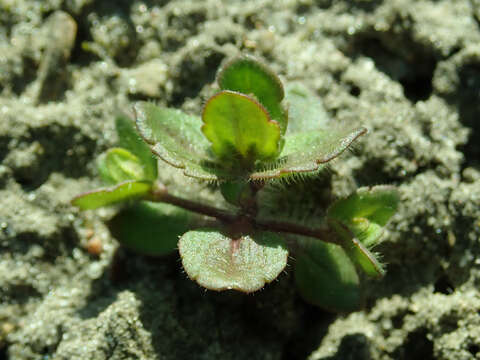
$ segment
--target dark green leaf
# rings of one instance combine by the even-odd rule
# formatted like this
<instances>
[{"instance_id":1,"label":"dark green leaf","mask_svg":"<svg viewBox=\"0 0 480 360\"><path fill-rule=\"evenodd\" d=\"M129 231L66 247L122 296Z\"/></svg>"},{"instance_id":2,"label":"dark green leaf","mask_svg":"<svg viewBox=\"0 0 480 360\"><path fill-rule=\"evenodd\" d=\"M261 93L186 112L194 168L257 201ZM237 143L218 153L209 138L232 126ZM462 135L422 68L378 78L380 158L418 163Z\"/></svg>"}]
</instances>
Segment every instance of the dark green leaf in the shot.
<instances>
[{"instance_id":1,"label":"dark green leaf","mask_svg":"<svg viewBox=\"0 0 480 360\"><path fill-rule=\"evenodd\" d=\"M243 56L234 59L225 66L218 74L217 81L221 89L239 92L248 95L252 94L268 111L270 118L278 122L282 134L286 132L288 118L287 113L280 103L284 97L284 92L283 87L277 75L262 63L250 56Z\"/></svg>"},{"instance_id":2,"label":"dark green leaf","mask_svg":"<svg viewBox=\"0 0 480 360\"><path fill-rule=\"evenodd\" d=\"M228 237L213 229L205 229L187 232L178 243L183 266L189 277L208 289L220 291L229 289L233 289L248 293L261 289L265 284L274 280L283 270L287 263L288 252L283 239L275 233L259 232L251 236L246 235L235 239Z\"/></svg>"},{"instance_id":3,"label":"dark green leaf","mask_svg":"<svg viewBox=\"0 0 480 360\"><path fill-rule=\"evenodd\" d=\"M137 127L141 136L150 144L152 151L164 161L173 166L184 170L185 175L206 180L216 180L220 178L228 177L229 173L226 173L213 163L212 159L208 154L209 143L202 133L200 129L202 122L200 118L188 115L178 110L158 107L150 103L144 102L137 102L135 107Z\"/></svg>"},{"instance_id":4,"label":"dark green leaf","mask_svg":"<svg viewBox=\"0 0 480 360\"><path fill-rule=\"evenodd\" d=\"M98 164L100 174L104 181L111 184L114 184L129 180L146 180L145 168L138 157L127 150L122 148L112 148L100 157Z\"/></svg>"},{"instance_id":5,"label":"dark green leaf","mask_svg":"<svg viewBox=\"0 0 480 360\"><path fill-rule=\"evenodd\" d=\"M306 301L331 311L348 312L358 310L361 306L362 300L359 283L359 278L354 266L342 248L336 245L322 242L316 239L301 237L297 237L299 248L295 266L295 279L300 293Z\"/></svg>"},{"instance_id":6,"label":"dark green leaf","mask_svg":"<svg viewBox=\"0 0 480 360\"><path fill-rule=\"evenodd\" d=\"M299 132L313 132L327 128L328 116L322 104L321 100L303 85L295 82L288 85L286 89L286 101L289 106L288 114L289 120L287 131L287 135Z\"/></svg>"},{"instance_id":7,"label":"dark green leaf","mask_svg":"<svg viewBox=\"0 0 480 360\"><path fill-rule=\"evenodd\" d=\"M220 189L223 196L228 202L234 205L239 206L248 206L248 201L254 201L253 197L254 197L251 186L251 183L247 181L229 181L220 183Z\"/></svg>"},{"instance_id":8,"label":"dark green leaf","mask_svg":"<svg viewBox=\"0 0 480 360\"><path fill-rule=\"evenodd\" d=\"M253 163L257 160L266 160L275 158L279 151L280 133L278 123L270 119L264 107L251 97L243 94L225 90L209 99L204 108L202 116L203 122L202 131L212 144L212 149L219 158L237 161L240 160L248 165Z\"/></svg>"},{"instance_id":9,"label":"dark green leaf","mask_svg":"<svg viewBox=\"0 0 480 360\"><path fill-rule=\"evenodd\" d=\"M120 183L115 186L108 188L104 188L78 195L72 201L72 205L76 206L82 209L82 210L93 209L114 204L120 202L142 198L148 195L153 184L149 181L135 181L131 180Z\"/></svg>"},{"instance_id":10,"label":"dark green leaf","mask_svg":"<svg viewBox=\"0 0 480 360\"><path fill-rule=\"evenodd\" d=\"M174 206L167 204L146 202L142 201L133 206L123 209L108 222L108 226L113 236L123 245L139 253L151 256L159 256L171 253L176 250L179 237L189 230L199 222L199 217L195 214Z\"/></svg>"},{"instance_id":11,"label":"dark green leaf","mask_svg":"<svg viewBox=\"0 0 480 360\"><path fill-rule=\"evenodd\" d=\"M121 115L116 118L116 130L119 137L119 146L126 149L139 158L143 166L144 172L144 179L154 181L157 177L157 160L153 155L149 147L138 134L135 124L131 119L123 115Z\"/></svg>"},{"instance_id":12,"label":"dark green leaf","mask_svg":"<svg viewBox=\"0 0 480 360\"><path fill-rule=\"evenodd\" d=\"M278 160L270 164L266 167L255 172L250 175L251 180L261 179L278 178L297 173L302 173L311 172L319 170L321 165L326 163L337 157L341 154L359 137L367 132L366 128L361 127L353 130L318 130L314 132L306 132L296 133L285 137L285 144Z\"/></svg>"}]
</instances>

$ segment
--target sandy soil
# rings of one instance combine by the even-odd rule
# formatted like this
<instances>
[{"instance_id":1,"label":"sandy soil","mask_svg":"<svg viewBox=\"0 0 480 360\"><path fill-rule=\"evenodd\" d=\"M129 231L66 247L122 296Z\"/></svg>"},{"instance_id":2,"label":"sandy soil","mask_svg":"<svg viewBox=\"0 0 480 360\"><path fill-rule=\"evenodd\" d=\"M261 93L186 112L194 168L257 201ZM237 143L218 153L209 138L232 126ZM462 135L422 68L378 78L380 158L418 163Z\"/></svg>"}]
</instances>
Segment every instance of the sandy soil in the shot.
<instances>
[{"instance_id":1,"label":"sandy soil","mask_svg":"<svg viewBox=\"0 0 480 360\"><path fill-rule=\"evenodd\" d=\"M0 359L325 359L451 359L480 359L480 243L480 1L476 0L252 0L244 1L118 0L0 0ZM303 302L296 292L289 272L254 296L207 292L185 277L177 258L149 259L121 249L103 224L117 210L109 209L82 213L68 204L72 196L99 185L94 159L117 140L112 124L118 110L129 112L133 101L147 99L198 114L203 100L212 92L211 82L220 63L240 52L252 53L267 62L286 82L300 81L318 94L326 113L332 121L366 125L370 131L353 152L342 157L323 178L294 186L286 196L292 211L314 210L323 190L334 196L346 195L358 186L387 183L397 185L402 195L401 209L390 224L380 249L389 274L382 281L365 283L365 310L343 315L330 314ZM310 191L300 198L298 189ZM101 243L100 254L93 250Z\"/></svg>"}]
</instances>

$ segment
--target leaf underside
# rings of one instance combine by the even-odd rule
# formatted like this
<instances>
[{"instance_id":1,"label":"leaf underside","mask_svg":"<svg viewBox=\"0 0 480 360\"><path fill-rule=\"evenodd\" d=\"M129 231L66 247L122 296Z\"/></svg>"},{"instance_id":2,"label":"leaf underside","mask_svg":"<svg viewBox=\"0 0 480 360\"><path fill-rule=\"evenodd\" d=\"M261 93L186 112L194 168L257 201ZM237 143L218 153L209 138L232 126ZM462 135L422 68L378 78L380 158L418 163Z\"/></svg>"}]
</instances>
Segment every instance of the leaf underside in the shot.
<instances>
[{"instance_id":1,"label":"leaf underside","mask_svg":"<svg viewBox=\"0 0 480 360\"><path fill-rule=\"evenodd\" d=\"M137 200L148 195L153 184L149 181L141 181L129 180L108 188L104 188L88 192L77 196L71 201L72 205L76 206L83 210L93 209L114 204L120 202L131 200Z\"/></svg>"},{"instance_id":2,"label":"leaf underside","mask_svg":"<svg viewBox=\"0 0 480 360\"><path fill-rule=\"evenodd\" d=\"M205 180L217 180L220 178L227 178L231 176L216 165L213 158L209 155L208 151L210 144L201 131L202 122L200 118L188 115L179 110L159 107L147 102L137 102L134 107L136 115L136 123L140 134L146 142L150 144L151 149L158 157L172 166L178 168L183 169L185 175Z\"/></svg>"},{"instance_id":3,"label":"leaf underside","mask_svg":"<svg viewBox=\"0 0 480 360\"><path fill-rule=\"evenodd\" d=\"M139 158L143 168L145 180L150 180L154 181L157 177L157 160L153 155L148 145L143 140L138 133L135 124L135 122L126 116L121 115L116 118L115 126L119 139L119 147L126 149Z\"/></svg>"},{"instance_id":4,"label":"leaf underside","mask_svg":"<svg viewBox=\"0 0 480 360\"><path fill-rule=\"evenodd\" d=\"M341 154L359 137L367 132L366 128L361 127L353 130L318 130L314 132L306 132L296 133L285 137L285 144L278 160L251 174L250 178L254 180L262 179L279 178L291 174L317 171L321 166L337 157Z\"/></svg>"},{"instance_id":5,"label":"leaf underside","mask_svg":"<svg viewBox=\"0 0 480 360\"><path fill-rule=\"evenodd\" d=\"M271 120L265 108L254 99L246 95L228 90L224 90L209 99L203 110L202 117L203 123L202 130L207 139L211 142L213 152L222 159L252 163L256 160L267 160L275 158L279 150L278 145L280 137L280 130L277 122Z\"/></svg>"},{"instance_id":6,"label":"leaf underside","mask_svg":"<svg viewBox=\"0 0 480 360\"><path fill-rule=\"evenodd\" d=\"M280 103L284 97L284 90L281 82L277 75L262 63L252 57L247 56L243 56L234 59L222 68L217 77L217 81L221 89L234 91L249 95L252 94L267 110L271 119L275 120L279 125L281 133L284 134L287 128L287 123L288 119L287 112Z\"/></svg>"},{"instance_id":7,"label":"leaf underside","mask_svg":"<svg viewBox=\"0 0 480 360\"><path fill-rule=\"evenodd\" d=\"M297 255L295 267L295 280L300 293L305 300L313 304L324 308L331 311L348 312L357 310L361 307L362 301L359 278L354 266L342 248L336 245L322 242L320 240L302 237L297 237L298 243L301 247Z\"/></svg>"},{"instance_id":8,"label":"leaf underside","mask_svg":"<svg viewBox=\"0 0 480 360\"><path fill-rule=\"evenodd\" d=\"M151 256L160 256L169 254L176 251L179 237L183 234L191 229L200 219L198 215L168 204L154 203L143 201L129 207L123 209L108 222L108 226L112 235L123 245L138 253Z\"/></svg>"},{"instance_id":9,"label":"leaf underside","mask_svg":"<svg viewBox=\"0 0 480 360\"><path fill-rule=\"evenodd\" d=\"M189 277L205 288L218 291L233 289L248 293L261 289L265 284L274 280L283 270L287 263L288 252L284 241L278 234L266 232L259 232L250 236L246 235L237 239L230 238L213 229L201 229L203 230L190 231L181 237L178 244L183 266Z\"/></svg>"},{"instance_id":10,"label":"leaf underside","mask_svg":"<svg viewBox=\"0 0 480 360\"><path fill-rule=\"evenodd\" d=\"M328 115L322 104L321 100L301 83L295 82L293 83L289 83L286 88L286 95L285 100L288 105L288 118L289 116L288 126L286 134L289 135L299 132L309 132L323 129L327 129Z\"/></svg>"}]
</instances>

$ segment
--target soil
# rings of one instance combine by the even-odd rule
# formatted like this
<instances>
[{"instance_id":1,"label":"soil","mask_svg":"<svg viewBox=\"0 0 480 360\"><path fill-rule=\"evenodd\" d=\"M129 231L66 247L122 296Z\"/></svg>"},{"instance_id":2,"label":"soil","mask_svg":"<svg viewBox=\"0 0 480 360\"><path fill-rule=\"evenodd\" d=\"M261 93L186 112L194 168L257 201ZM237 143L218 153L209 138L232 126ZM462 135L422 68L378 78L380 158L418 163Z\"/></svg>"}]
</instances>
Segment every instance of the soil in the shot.
<instances>
[{"instance_id":1,"label":"soil","mask_svg":"<svg viewBox=\"0 0 480 360\"><path fill-rule=\"evenodd\" d=\"M428 359L461 360L480 358L480 240L480 1L476 0L227 0L143 0L0 0L0 359L292 359L332 360L357 359ZM186 277L176 256L154 260L120 248L104 224L118 209L80 212L68 203L78 193L100 186L96 169L96 157L117 141L113 121L119 111L130 113L134 101L145 100L199 114L202 103L214 90L212 85L218 66L239 53L251 53L269 64L285 83L299 81L316 93L329 121L365 125L370 133L357 144L355 151L338 158L325 176L292 186L288 203L293 212L315 211L323 189L334 197L346 195L361 185L391 184L398 187L402 198L400 209L389 224L379 249L388 272L381 281L364 281L365 309L349 314L332 314L305 303L297 294L290 271L254 295L206 292ZM310 190L301 199L298 188Z\"/></svg>"}]
</instances>

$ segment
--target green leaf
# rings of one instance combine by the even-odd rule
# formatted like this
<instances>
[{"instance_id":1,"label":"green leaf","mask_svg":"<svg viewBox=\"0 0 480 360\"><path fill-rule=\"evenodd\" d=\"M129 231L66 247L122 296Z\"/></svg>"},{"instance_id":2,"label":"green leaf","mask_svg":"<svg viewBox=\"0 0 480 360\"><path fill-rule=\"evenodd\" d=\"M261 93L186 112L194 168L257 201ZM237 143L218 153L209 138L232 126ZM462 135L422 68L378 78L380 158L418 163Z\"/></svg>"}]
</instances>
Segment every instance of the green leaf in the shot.
<instances>
[{"instance_id":1,"label":"green leaf","mask_svg":"<svg viewBox=\"0 0 480 360\"><path fill-rule=\"evenodd\" d=\"M72 205L76 206L83 210L93 209L114 204L120 202L142 198L148 195L153 184L149 181L138 181L130 180L118 184L112 187L99 189L78 195L71 201Z\"/></svg>"},{"instance_id":2,"label":"green leaf","mask_svg":"<svg viewBox=\"0 0 480 360\"><path fill-rule=\"evenodd\" d=\"M172 205L142 201L130 207L123 209L107 223L112 235L123 245L136 252L151 256L159 256L168 254L176 251L179 237L196 225L200 218L198 215Z\"/></svg>"},{"instance_id":3,"label":"green leaf","mask_svg":"<svg viewBox=\"0 0 480 360\"><path fill-rule=\"evenodd\" d=\"M188 232L182 236L178 244L183 266L189 277L208 289L220 291L229 289L233 289L248 293L261 289L265 284L274 280L283 270L287 264L288 252L283 239L275 233L259 232L252 235L246 235L235 239L228 237L213 229L205 229Z\"/></svg>"},{"instance_id":4,"label":"green leaf","mask_svg":"<svg viewBox=\"0 0 480 360\"><path fill-rule=\"evenodd\" d=\"M246 181L232 181L222 182L220 185L220 190L225 200L234 205L239 206L248 206L249 201L255 201L253 192L251 187L251 183L245 180Z\"/></svg>"},{"instance_id":5,"label":"green leaf","mask_svg":"<svg viewBox=\"0 0 480 360\"><path fill-rule=\"evenodd\" d=\"M354 266L341 247L333 244L325 243L317 239L302 237L296 237L299 247L295 267L295 278L297 286L301 295L308 302L331 311L346 312L358 310L362 304L362 295L361 297L359 278Z\"/></svg>"},{"instance_id":6,"label":"green leaf","mask_svg":"<svg viewBox=\"0 0 480 360\"><path fill-rule=\"evenodd\" d=\"M385 273L383 266L373 253L367 249L363 243L357 239L352 231L346 226L340 222L333 219L329 219L330 225L335 229L337 233L343 241L342 247L354 263L358 266L369 276L377 278L383 277Z\"/></svg>"},{"instance_id":7,"label":"green leaf","mask_svg":"<svg viewBox=\"0 0 480 360\"><path fill-rule=\"evenodd\" d=\"M203 122L202 131L211 143L213 152L221 159L233 160L238 164L238 160L242 160L244 167L252 164L257 160L268 160L274 158L278 154L279 148L280 133L278 123L270 119L264 107L251 97L243 94L225 90L209 99L204 108L202 116Z\"/></svg>"},{"instance_id":8,"label":"green leaf","mask_svg":"<svg viewBox=\"0 0 480 360\"><path fill-rule=\"evenodd\" d=\"M126 149L139 158L144 170L144 179L154 181L157 177L157 160L153 155L149 147L138 134L134 121L123 115L121 115L116 118L115 126L116 124L116 130L119 137L119 146Z\"/></svg>"},{"instance_id":9,"label":"green leaf","mask_svg":"<svg viewBox=\"0 0 480 360\"><path fill-rule=\"evenodd\" d=\"M127 150L122 148L112 148L100 157L98 163L99 172L104 181L108 183L114 184L129 180L147 180L144 168L139 158Z\"/></svg>"},{"instance_id":10,"label":"green leaf","mask_svg":"<svg viewBox=\"0 0 480 360\"><path fill-rule=\"evenodd\" d=\"M253 95L268 111L270 118L278 122L282 134L284 134L287 128L287 123L288 119L287 112L280 103L284 97L284 90L281 82L277 75L262 63L250 56L243 56L234 59L230 62L226 64L217 76L217 82L222 90L229 90L242 93L248 95Z\"/></svg>"},{"instance_id":11,"label":"green leaf","mask_svg":"<svg viewBox=\"0 0 480 360\"><path fill-rule=\"evenodd\" d=\"M359 188L356 192L344 199L340 199L333 203L328 210L328 217L335 219L346 225L361 242L367 247L371 247L378 243L384 227L397 210L400 199L398 191L393 186L380 186Z\"/></svg>"},{"instance_id":12,"label":"green leaf","mask_svg":"<svg viewBox=\"0 0 480 360\"><path fill-rule=\"evenodd\" d=\"M176 109L162 108L146 102L137 102L135 106L137 128L140 134L146 142L150 144L152 152L164 161L173 166L184 170L185 175L205 180L217 180L220 178L228 178L229 174L227 173L214 163L208 152L210 145L208 141L203 135L200 129L202 122L200 118L188 115Z\"/></svg>"},{"instance_id":13,"label":"green leaf","mask_svg":"<svg viewBox=\"0 0 480 360\"><path fill-rule=\"evenodd\" d=\"M383 276L385 272L381 264L373 253L369 249L378 243L383 232L383 228L391 217L396 212L399 201L399 194L395 188L388 186L377 186L372 188L361 188L347 198L338 200L328 209L327 216L329 223L335 228L337 232L344 241L343 246L345 250L354 262L370 276L377 277Z\"/></svg>"},{"instance_id":14,"label":"green leaf","mask_svg":"<svg viewBox=\"0 0 480 360\"><path fill-rule=\"evenodd\" d=\"M303 85L297 82L287 84L286 93L286 101L289 106L288 116L289 120L287 131L287 135L299 132L308 132L317 131L322 129L326 129L328 121L328 115L319 98Z\"/></svg>"},{"instance_id":15,"label":"green leaf","mask_svg":"<svg viewBox=\"0 0 480 360\"><path fill-rule=\"evenodd\" d=\"M252 180L263 179L278 178L297 173L313 172L319 170L321 166L337 157L341 154L359 137L367 132L366 128L361 127L353 130L318 130L314 132L302 132L289 135L285 137L285 144L278 160L263 168L261 168L250 175Z\"/></svg>"}]
</instances>

